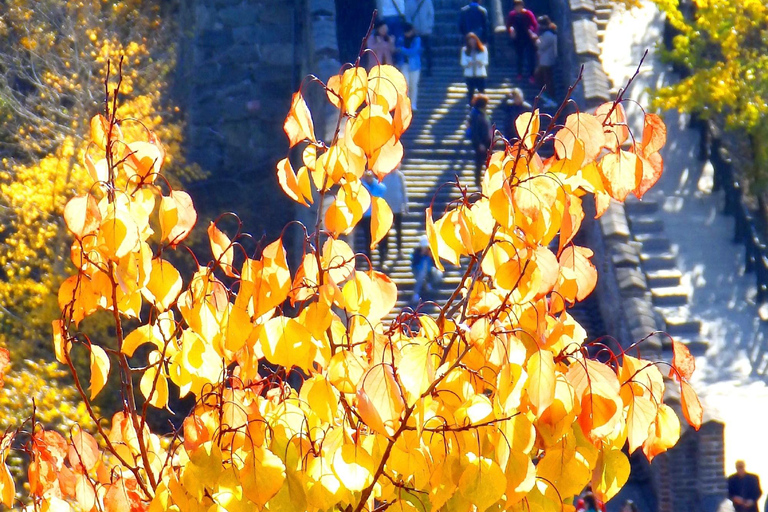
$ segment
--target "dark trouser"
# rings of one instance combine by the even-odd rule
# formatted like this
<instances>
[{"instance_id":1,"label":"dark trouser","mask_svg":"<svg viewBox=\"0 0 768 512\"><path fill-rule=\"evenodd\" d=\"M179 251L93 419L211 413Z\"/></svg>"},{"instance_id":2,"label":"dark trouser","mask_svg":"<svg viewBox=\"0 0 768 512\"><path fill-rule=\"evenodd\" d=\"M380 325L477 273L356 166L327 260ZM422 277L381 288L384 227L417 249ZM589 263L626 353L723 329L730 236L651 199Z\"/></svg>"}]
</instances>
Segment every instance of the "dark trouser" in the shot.
<instances>
[{"instance_id":1,"label":"dark trouser","mask_svg":"<svg viewBox=\"0 0 768 512\"><path fill-rule=\"evenodd\" d=\"M393 213L393 224L396 234L397 247L398 253L402 253L402 225L403 215L400 213ZM379 246L380 248L381 264L388 258L389 242L389 233L381 241Z\"/></svg>"},{"instance_id":2,"label":"dark trouser","mask_svg":"<svg viewBox=\"0 0 768 512\"><path fill-rule=\"evenodd\" d=\"M479 186L481 182L482 172L484 166L486 161L487 155L487 148L486 148L477 145L474 149L475 156L474 160L475 166L475 183Z\"/></svg>"},{"instance_id":3,"label":"dark trouser","mask_svg":"<svg viewBox=\"0 0 768 512\"><path fill-rule=\"evenodd\" d=\"M371 221L372 217L369 215L362 218L358 224L357 230L361 231L361 235L363 239L362 246L358 252L363 254L370 260L372 259L370 246L372 241L371 234ZM371 269L373 266L372 261L371 263Z\"/></svg>"},{"instance_id":4,"label":"dark trouser","mask_svg":"<svg viewBox=\"0 0 768 512\"><path fill-rule=\"evenodd\" d=\"M525 71L529 76L533 76L536 58L536 48L533 42L530 38L517 38L513 40L513 45L516 53L517 73L521 76Z\"/></svg>"},{"instance_id":5,"label":"dark trouser","mask_svg":"<svg viewBox=\"0 0 768 512\"><path fill-rule=\"evenodd\" d=\"M540 66L536 69L537 79L537 83L539 87L545 87L545 94L551 98L554 98L554 92L553 71L551 66Z\"/></svg>"},{"instance_id":6,"label":"dark trouser","mask_svg":"<svg viewBox=\"0 0 768 512\"><path fill-rule=\"evenodd\" d=\"M467 88L467 92L468 104L472 105L471 104L476 90L481 93L485 92L486 82L486 77L465 77Z\"/></svg>"},{"instance_id":7,"label":"dark trouser","mask_svg":"<svg viewBox=\"0 0 768 512\"><path fill-rule=\"evenodd\" d=\"M423 49L423 54L425 61L425 66L424 68L426 76L431 76L433 67L433 62L432 41L431 34L423 34L418 37L420 37Z\"/></svg>"}]
</instances>

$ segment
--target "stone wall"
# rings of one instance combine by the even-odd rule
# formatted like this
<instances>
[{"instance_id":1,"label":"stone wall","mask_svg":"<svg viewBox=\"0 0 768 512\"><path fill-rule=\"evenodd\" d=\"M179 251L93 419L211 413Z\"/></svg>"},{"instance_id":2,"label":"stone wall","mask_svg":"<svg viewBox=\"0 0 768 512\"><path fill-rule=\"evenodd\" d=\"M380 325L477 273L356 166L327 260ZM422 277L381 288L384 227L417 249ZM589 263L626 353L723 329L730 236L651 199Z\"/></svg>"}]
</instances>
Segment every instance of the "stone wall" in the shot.
<instances>
[{"instance_id":1,"label":"stone wall","mask_svg":"<svg viewBox=\"0 0 768 512\"><path fill-rule=\"evenodd\" d=\"M282 121L289 108L291 93L297 89L306 66L306 35L305 0L188 0L182 3L180 18L182 37L178 48L177 96L186 118L185 148L188 158L209 174L209 180L190 186L194 199L210 212L225 211L235 205L239 207L238 213L245 212L246 229L258 237L263 233L273 234L283 219L274 216L286 207L281 201L273 171L277 160L286 154L287 141L282 129ZM249 214L257 197L265 207L259 212Z\"/></svg>"}]
</instances>

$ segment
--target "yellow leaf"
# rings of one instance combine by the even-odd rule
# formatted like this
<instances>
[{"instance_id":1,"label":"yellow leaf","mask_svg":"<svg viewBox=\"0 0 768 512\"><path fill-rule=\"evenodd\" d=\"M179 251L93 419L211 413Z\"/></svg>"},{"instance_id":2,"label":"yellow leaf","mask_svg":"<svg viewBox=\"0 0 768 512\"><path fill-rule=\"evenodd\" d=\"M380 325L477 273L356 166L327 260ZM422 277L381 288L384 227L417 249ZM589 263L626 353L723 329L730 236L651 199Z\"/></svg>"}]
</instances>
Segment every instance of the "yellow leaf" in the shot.
<instances>
[{"instance_id":1,"label":"yellow leaf","mask_svg":"<svg viewBox=\"0 0 768 512\"><path fill-rule=\"evenodd\" d=\"M197 214L190 196L185 192L172 190L168 196L163 196L160 202L159 213L159 220L161 228L162 240L168 240L171 247L174 247L186 238L196 223L197 219Z\"/></svg>"},{"instance_id":2,"label":"yellow leaf","mask_svg":"<svg viewBox=\"0 0 768 512\"><path fill-rule=\"evenodd\" d=\"M400 91L406 91L407 87L407 83L403 75L398 69L391 65L375 65L368 73L368 92L371 96L370 101L381 106L388 112L396 108L400 103L399 99Z\"/></svg>"},{"instance_id":3,"label":"yellow leaf","mask_svg":"<svg viewBox=\"0 0 768 512\"><path fill-rule=\"evenodd\" d=\"M160 312L167 310L176 300L182 290L183 284L180 274L172 264L159 258L152 259L152 266L149 281L146 286L141 292L147 300L155 305Z\"/></svg>"},{"instance_id":4,"label":"yellow leaf","mask_svg":"<svg viewBox=\"0 0 768 512\"><path fill-rule=\"evenodd\" d=\"M507 479L501 468L491 459L478 456L471 452L466 455L468 463L458 483L458 489L462 496L475 506L478 512L484 512L501 499L507 487Z\"/></svg>"},{"instance_id":5,"label":"yellow leaf","mask_svg":"<svg viewBox=\"0 0 768 512\"><path fill-rule=\"evenodd\" d=\"M215 223L211 222L207 231L213 256L218 262L228 277L235 277L233 266L234 254L234 249L231 241L227 235L217 228Z\"/></svg>"},{"instance_id":6,"label":"yellow leaf","mask_svg":"<svg viewBox=\"0 0 768 512\"><path fill-rule=\"evenodd\" d=\"M99 248L104 255L110 259L117 260L138 248L140 240L138 227L130 215L129 212L119 207L112 206L110 211L102 221L98 234L98 242Z\"/></svg>"},{"instance_id":7,"label":"yellow leaf","mask_svg":"<svg viewBox=\"0 0 768 512\"><path fill-rule=\"evenodd\" d=\"M661 404L658 409L657 413L650 430L650 434L643 444L643 451L650 462L657 455L664 452L676 444L680 435L680 422L674 410L665 404Z\"/></svg>"},{"instance_id":8,"label":"yellow leaf","mask_svg":"<svg viewBox=\"0 0 768 512\"><path fill-rule=\"evenodd\" d=\"M103 388L107 381L110 370L110 362L107 353L100 347L96 345L91 345L90 359L91 385L90 387L91 393L90 399L94 399Z\"/></svg>"},{"instance_id":9,"label":"yellow leaf","mask_svg":"<svg viewBox=\"0 0 768 512\"><path fill-rule=\"evenodd\" d=\"M555 368L553 354L546 350L540 350L533 353L527 361L528 378L526 382L526 388L529 401L537 414L540 414L551 405L555 394Z\"/></svg>"},{"instance_id":10,"label":"yellow leaf","mask_svg":"<svg viewBox=\"0 0 768 512\"><path fill-rule=\"evenodd\" d=\"M156 346L158 350L163 350L164 344L161 333L156 325L146 324L139 327L126 336L121 347L121 351L129 357L133 356L133 354L138 347L145 343L151 342Z\"/></svg>"},{"instance_id":11,"label":"yellow leaf","mask_svg":"<svg viewBox=\"0 0 768 512\"><path fill-rule=\"evenodd\" d=\"M630 465L628 459L620 449L613 448L601 452L595 469L592 478L592 487L594 492L599 499L604 502L608 501L618 493L627 481L630 473Z\"/></svg>"},{"instance_id":12,"label":"yellow leaf","mask_svg":"<svg viewBox=\"0 0 768 512\"><path fill-rule=\"evenodd\" d=\"M122 140L123 136L117 123L111 124L102 114L98 114L91 119L90 124L90 138L102 152L107 149L107 144L118 140Z\"/></svg>"},{"instance_id":13,"label":"yellow leaf","mask_svg":"<svg viewBox=\"0 0 768 512\"><path fill-rule=\"evenodd\" d=\"M102 220L100 211L98 207L98 203L92 195L86 193L86 195L74 197L67 202L64 211L64 217L67 227L79 240L85 236L94 233L98 230Z\"/></svg>"},{"instance_id":14,"label":"yellow leaf","mask_svg":"<svg viewBox=\"0 0 768 512\"><path fill-rule=\"evenodd\" d=\"M362 378L365 373L366 366L362 359L357 356L349 350L343 349L335 353L328 365L328 381L342 393L355 393Z\"/></svg>"},{"instance_id":15,"label":"yellow leaf","mask_svg":"<svg viewBox=\"0 0 768 512\"><path fill-rule=\"evenodd\" d=\"M60 319L52 322L55 354L56 360L60 363L66 365L67 363L67 358L71 347L71 343L65 339L65 333L63 327L63 323Z\"/></svg>"},{"instance_id":16,"label":"yellow leaf","mask_svg":"<svg viewBox=\"0 0 768 512\"><path fill-rule=\"evenodd\" d=\"M342 75L339 93L344 102L345 111L349 115L353 115L366 99L366 94L368 86L368 78L365 68L359 67L353 67L346 70Z\"/></svg>"},{"instance_id":17,"label":"yellow leaf","mask_svg":"<svg viewBox=\"0 0 768 512\"><path fill-rule=\"evenodd\" d=\"M323 270L327 271L334 283L340 284L346 280L352 273L355 267L355 257L354 252L346 242L338 239L328 238L322 247L321 262Z\"/></svg>"},{"instance_id":18,"label":"yellow leaf","mask_svg":"<svg viewBox=\"0 0 768 512\"><path fill-rule=\"evenodd\" d=\"M143 373L140 383L140 390L142 394L148 401L150 405L160 409L166 407L168 403L169 393L168 383L163 371L158 371L158 365L162 365L162 357L160 352L154 351L149 354L149 364L156 366L151 366Z\"/></svg>"},{"instance_id":19,"label":"yellow leaf","mask_svg":"<svg viewBox=\"0 0 768 512\"><path fill-rule=\"evenodd\" d=\"M539 110L537 109L533 112L526 112L519 115L515 121L515 126L518 133L520 134L524 147L529 150L535 147L540 127L540 121Z\"/></svg>"},{"instance_id":20,"label":"yellow leaf","mask_svg":"<svg viewBox=\"0 0 768 512\"><path fill-rule=\"evenodd\" d=\"M617 153L610 153L604 156L599 163L599 167L604 183L607 192L615 199L619 201L624 201L627 195L638 188L643 178L643 164L639 157L634 153L620 149Z\"/></svg>"},{"instance_id":21,"label":"yellow leaf","mask_svg":"<svg viewBox=\"0 0 768 512\"><path fill-rule=\"evenodd\" d=\"M356 445L349 443L345 443L340 450L336 449L332 462L332 468L341 483L348 489L354 492L359 492L371 484L373 480L373 475L375 468L373 460L369 454L362 448Z\"/></svg>"},{"instance_id":22,"label":"yellow leaf","mask_svg":"<svg viewBox=\"0 0 768 512\"><path fill-rule=\"evenodd\" d=\"M362 379L357 390L358 412L365 423L373 430L385 435L392 435L397 428L405 404L391 366L387 364L378 364L369 370Z\"/></svg>"},{"instance_id":23,"label":"yellow leaf","mask_svg":"<svg viewBox=\"0 0 768 512\"><path fill-rule=\"evenodd\" d=\"M338 393L328 380L321 375L314 375L303 382L300 392L300 399L306 402L312 412L318 415L323 422L332 423L337 412L339 400Z\"/></svg>"},{"instance_id":24,"label":"yellow leaf","mask_svg":"<svg viewBox=\"0 0 768 512\"><path fill-rule=\"evenodd\" d=\"M371 250L388 234L393 222L393 213L385 200L380 197L371 197L372 208L371 217Z\"/></svg>"},{"instance_id":25,"label":"yellow leaf","mask_svg":"<svg viewBox=\"0 0 768 512\"><path fill-rule=\"evenodd\" d=\"M296 202L305 206L308 206L305 200L303 192L296 175L288 159L284 157L277 165L277 172L278 182L286 195Z\"/></svg>"},{"instance_id":26,"label":"yellow leaf","mask_svg":"<svg viewBox=\"0 0 768 512\"><path fill-rule=\"evenodd\" d=\"M426 338L417 337L411 339L401 349L401 358L398 368L398 374L409 405L413 405L429 387L435 379L435 368L436 358L435 349Z\"/></svg>"},{"instance_id":27,"label":"yellow leaf","mask_svg":"<svg viewBox=\"0 0 768 512\"><path fill-rule=\"evenodd\" d=\"M311 114L301 93L302 92L293 93L291 109L284 123L284 130L289 139L290 148L304 140L315 141L314 127Z\"/></svg>"},{"instance_id":28,"label":"yellow leaf","mask_svg":"<svg viewBox=\"0 0 768 512\"><path fill-rule=\"evenodd\" d=\"M285 466L282 460L266 448L254 445L247 453L243 467L239 472L240 479L245 496L261 508L273 497L274 497L283 485L286 477Z\"/></svg>"},{"instance_id":29,"label":"yellow leaf","mask_svg":"<svg viewBox=\"0 0 768 512\"><path fill-rule=\"evenodd\" d=\"M593 254L591 250L587 248L572 245L564 248L559 257L560 267L570 269L574 274L576 279L577 291L575 299L582 302L593 290L597 281L597 270L589 259Z\"/></svg>"},{"instance_id":30,"label":"yellow leaf","mask_svg":"<svg viewBox=\"0 0 768 512\"><path fill-rule=\"evenodd\" d=\"M274 364L289 368L296 366L308 371L311 369L317 352L317 346L313 343L310 332L295 319L279 316L271 319L261 326L257 326L254 332L260 341L263 353L267 360Z\"/></svg>"}]
</instances>

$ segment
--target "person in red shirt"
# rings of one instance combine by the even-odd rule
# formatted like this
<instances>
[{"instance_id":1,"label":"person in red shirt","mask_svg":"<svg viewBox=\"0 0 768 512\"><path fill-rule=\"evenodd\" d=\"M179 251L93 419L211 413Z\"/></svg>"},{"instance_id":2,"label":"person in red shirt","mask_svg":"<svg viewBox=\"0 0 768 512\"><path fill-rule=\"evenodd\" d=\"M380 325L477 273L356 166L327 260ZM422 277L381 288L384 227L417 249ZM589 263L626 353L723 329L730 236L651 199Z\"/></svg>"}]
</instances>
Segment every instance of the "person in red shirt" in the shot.
<instances>
[{"instance_id":1,"label":"person in red shirt","mask_svg":"<svg viewBox=\"0 0 768 512\"><path fill-rule=\"evenodd\" d=\"M506 28L516 52L517 60L518 81L523 80L523 72L526 72L531 83L535 83L534 72L536 62L536 41L538 38L538 23L535 14L526 8L523 0L515 0L513 10L509 12L506 21Z\"/></svg>"}]
</instances>

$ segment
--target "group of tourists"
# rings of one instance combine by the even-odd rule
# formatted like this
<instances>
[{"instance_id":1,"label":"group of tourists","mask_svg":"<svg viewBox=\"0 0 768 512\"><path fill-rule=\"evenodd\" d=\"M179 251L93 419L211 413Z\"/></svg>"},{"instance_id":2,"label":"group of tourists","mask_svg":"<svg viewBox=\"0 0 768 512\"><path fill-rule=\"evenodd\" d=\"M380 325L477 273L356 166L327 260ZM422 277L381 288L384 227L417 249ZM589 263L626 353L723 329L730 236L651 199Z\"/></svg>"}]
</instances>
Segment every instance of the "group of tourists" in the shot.
<instances>
[{"instance_id":1,"label":"group of tourists","mask_svg":"<svg viewBox=\"0 0 768 512\"><path fill-rule=\"evenodd\" d=\"M434 8L432 0L384 0L381 8L380 17L375 23L373 32L367 41L367 59L366 64L369 69L378 64L388 64L398 67L406 79L412 111L418 110L418 88L422 67L422 53L425 57L425 76L431 75L432 67L431 35L434 27Z\"/></svg>"},{"instance_id":2,"label":"group of tourists","mask_svg":"<svg viewBox=\"0 0 768 512\"><path fill-rule=\"evenodd\" d=\"M365 64L369 69L378 64L389 64L398 67L405 77L413 111L418 111L418 95L422 66L427 77L432 73L432 35L435 25L435 12L432 0L380 0L377 20L366 44ZM466 138L471 142L474 158L475 181L479 187L483 166L492 142L492 125L487 110L489 98L485 94L489 63L488 45L492 37L488 14L481 1L472 1L460 9L458 27L464 42L459 59L467 89L467 102L470 107L466 127ZM521 86L525 80L545 89L540 99L545 107L555 104L548 95L553 93L552 69L557 57L557 28L547 16L536 17L521 0L516 0L506 18L506 32L514 51L517 69L516 83ZM380 184L370 172L364 177L363 182L371 195L385 198L393 209L398 258L402 250L402 216L408 212L408 199L403 173L399 170L390 173ZM412 303L416 304L441 282L442 274L436 268L430 253L426 236L422 236L410 257L415 282ZM499 128L509 140L519 137L514 122L519 115L531 109L520 87L514 87L507 94L501 106L505 118ZM370 210L361 223L363 251L370 261ZM386 236L379 246L379 267L383 266L388 262L390 243Z\"/></svg>"},{"instance_id":3,"label":"group of tourists","mask_svg":"<svg viewBox=\"0 0 768 512\"><path fill-rule=\"evenodd\" d=\"M557 27L548 16L536 17L533 12L526 8L523 0L515 0L513 9L506 16L506 31L516 56L517 82L521 85L526 76L529 83L545 89L542 99L546 107L554 102L550 97L554 91L553 78L553 70L557 57ZM482 6L480 1L473 1L461 9L459 16L459 30L464 38L465 44L460 53L460 63L463 69L466 82L468 103L472 103L475 92L484 93L488 74L489 54L487 46L491 36L487 10Z\"/></svg>"}]
</instances>

